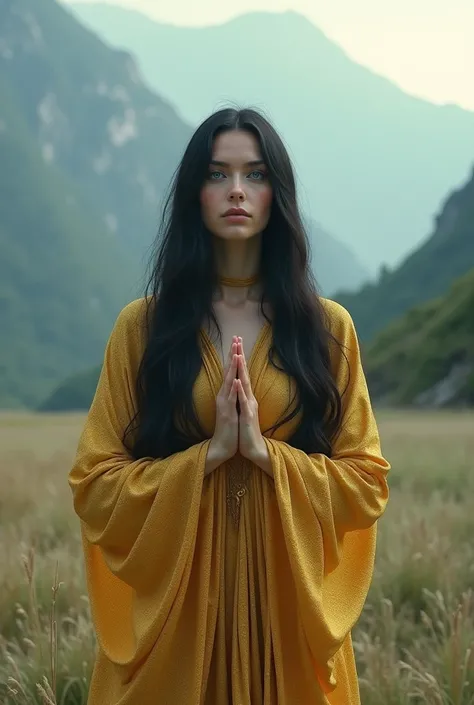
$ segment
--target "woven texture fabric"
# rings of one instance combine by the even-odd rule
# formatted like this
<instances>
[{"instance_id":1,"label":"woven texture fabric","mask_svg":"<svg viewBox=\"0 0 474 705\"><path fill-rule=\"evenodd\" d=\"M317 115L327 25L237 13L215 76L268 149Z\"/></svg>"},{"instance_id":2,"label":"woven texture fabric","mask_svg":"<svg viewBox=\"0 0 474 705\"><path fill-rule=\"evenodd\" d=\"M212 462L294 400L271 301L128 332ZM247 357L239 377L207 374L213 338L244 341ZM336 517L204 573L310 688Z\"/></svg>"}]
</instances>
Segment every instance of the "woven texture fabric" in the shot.
<instances>
[{"instance_id":1,"label":"woven texture fabric","mask_svg":"<svg viewBox=\"0 0 474 705\"><path fill-rule=\"evenodd\" d=\"M204 478L206 454L215 424L215 399L222 382L222 363L204 330L200 335L203 363L193 391L197 413L209 439L164 459L131 459L122 443L123 432L135 410L134 383L144 346L145 299L138 299L122 309L107 344L101 375L69 476L75 510L80 519L87 579L98 648L88 705L359 705L360 699L350 631L361 613L372 578L376 543L376 526L388 500L387 474L390 466L383 456L362 368L356 332L348 312L335 302L323 300L333 334L344 344L343 352L334 345L332 360L336 382L343 395L343 424L331 458L321 454L309 455L287 443L300 417L280 427L273 436L264 435L272 462L273 479L238 455ZM292 380L268 362L272 326L267 326L257 340L248 365L263 431L278 421L294 392ZM229 489L240 486L238 522L229 510Z\"/></svg>"}]
</instances>

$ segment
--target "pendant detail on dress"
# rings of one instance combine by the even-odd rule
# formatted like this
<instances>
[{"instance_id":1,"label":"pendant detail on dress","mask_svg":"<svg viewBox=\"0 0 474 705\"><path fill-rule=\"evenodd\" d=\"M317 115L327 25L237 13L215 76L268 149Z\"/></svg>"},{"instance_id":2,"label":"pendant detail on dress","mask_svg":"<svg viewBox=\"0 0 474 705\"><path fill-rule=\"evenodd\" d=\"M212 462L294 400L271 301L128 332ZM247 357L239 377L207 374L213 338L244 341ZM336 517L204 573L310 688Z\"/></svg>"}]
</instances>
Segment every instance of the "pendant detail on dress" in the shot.
<instances>
[{"instance_id":1,"label":"pendant detail on dress","mask_svg":"<svg viewBox=\"0 0 474 705\"><path fill-rule=\"evenodd\" d=\"M240 517L241 505L243 498L248 490L246 483L249 477L251 469L251 464L247 464L244 458L240 458L234 462L230 461L228 463L229 468L227 478L227 504L230 515L235 525L238 525Z\"/></svg>"},{"instance_id":2,"label":"pendant detail on dress","mask_svg":"<svg viewBox=\"0 0 474 705\"><path fill-rule=\"evenodd\" d=\"M227 497L227 505L229 509L229 512L234 523L234 524L238 525L240 516L241 501L246 492L246 487L241 487L234 493L229 490Z\"/></svg>"}]
</instances>

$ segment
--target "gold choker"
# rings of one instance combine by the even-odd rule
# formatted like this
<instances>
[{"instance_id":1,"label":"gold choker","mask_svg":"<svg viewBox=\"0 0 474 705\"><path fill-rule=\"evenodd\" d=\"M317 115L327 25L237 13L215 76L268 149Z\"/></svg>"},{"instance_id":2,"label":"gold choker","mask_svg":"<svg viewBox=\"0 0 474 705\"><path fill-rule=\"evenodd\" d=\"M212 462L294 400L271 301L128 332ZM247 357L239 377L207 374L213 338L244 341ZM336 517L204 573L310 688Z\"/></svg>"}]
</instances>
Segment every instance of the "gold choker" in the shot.
<instances>
[{"instance_id":1,"label":"gold choker","mask_svg":"<svg viewBox=\"0 0 474 705\"><path fill-rule=\"evenodd\" d=\"M224 286L233 287L247 287L251 286L259 281L261 275L257 274L253 276L245 278L219 277L219 283Z\"/></svg>"}]
</instances>

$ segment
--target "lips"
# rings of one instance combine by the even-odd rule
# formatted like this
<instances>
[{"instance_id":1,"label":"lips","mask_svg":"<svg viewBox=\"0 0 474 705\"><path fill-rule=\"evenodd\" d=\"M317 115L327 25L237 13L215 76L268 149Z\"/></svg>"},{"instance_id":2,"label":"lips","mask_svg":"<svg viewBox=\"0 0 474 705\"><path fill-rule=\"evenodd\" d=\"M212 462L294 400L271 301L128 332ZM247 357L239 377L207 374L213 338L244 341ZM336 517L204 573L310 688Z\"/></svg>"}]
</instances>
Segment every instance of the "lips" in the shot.
<instances>
[{"instance_id":1,"label":"lips","mask_svg":"<svg viewBox=\"0 0 474 705\"><path fill-rule=\"evenodd\" d=\"M241 216L250 217L249 213L244 209L242 208L230 208L225 214L224 212L224 217L237 216Z\"/></svg>"}]
</instances>

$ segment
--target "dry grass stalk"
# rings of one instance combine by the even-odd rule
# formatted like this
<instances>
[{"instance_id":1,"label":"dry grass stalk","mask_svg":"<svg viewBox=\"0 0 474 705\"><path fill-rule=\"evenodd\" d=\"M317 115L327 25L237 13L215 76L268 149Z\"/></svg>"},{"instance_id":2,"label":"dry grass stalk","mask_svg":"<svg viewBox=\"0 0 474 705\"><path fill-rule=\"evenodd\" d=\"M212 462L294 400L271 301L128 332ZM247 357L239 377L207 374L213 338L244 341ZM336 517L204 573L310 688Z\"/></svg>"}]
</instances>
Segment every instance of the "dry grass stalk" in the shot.
<instances>
[{"instance_id":1,"label":"dry grass stalk","mask_svg":"<svg viewBox=\"0 0 474 705\"><path fill-rule=\"evenodd\" d=\"M472 511L474 440L472 415L395 412L379 417L384 450L392 462L391 499L387 513L380 523L376 565L372 588L365 609L353 635L363 705L474 705L474 545L474 515ZM0 576L0 704L5 705L86 705L88 685L94 659L95 646L83 571L79 526L73 512L67 478L83 417L36 417L32 415L0 419ZM67 576L67 590L60 590L59 573ZM21 444L27 448L23 456L17 451Z\"/></svg>"}]
</instances>

